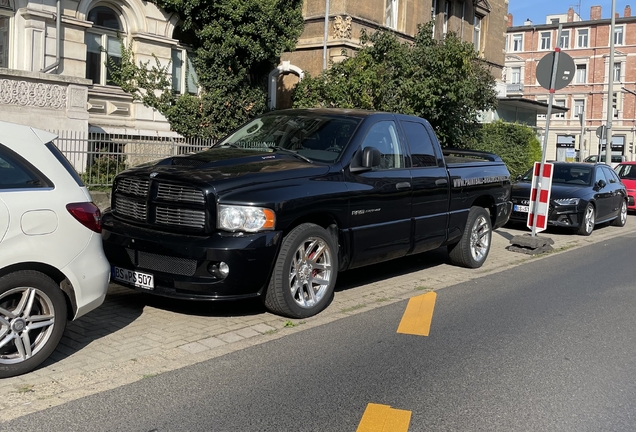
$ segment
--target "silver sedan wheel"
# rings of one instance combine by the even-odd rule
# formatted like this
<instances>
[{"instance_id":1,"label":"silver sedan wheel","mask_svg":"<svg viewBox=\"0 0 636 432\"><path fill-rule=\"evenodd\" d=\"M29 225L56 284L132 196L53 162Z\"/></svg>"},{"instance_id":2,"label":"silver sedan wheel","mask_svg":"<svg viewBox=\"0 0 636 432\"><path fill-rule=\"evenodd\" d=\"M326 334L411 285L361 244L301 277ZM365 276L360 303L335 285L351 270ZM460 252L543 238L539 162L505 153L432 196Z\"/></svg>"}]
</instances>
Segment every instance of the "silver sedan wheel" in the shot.
<instances>
[{"instance_id":1,"label":"silver sedan wheel","mask_svg":"<svg viewBox=\"0 0 636 432\"><path fill-rule=\"evenodd\" d=\"M292 297L297 304L303 308L312 308L323 298L328 289L332 274L332 253L328 245L323 239L316 237L308 237L297 249L292 259L289 277L290 289Z\"/></svg>"},{"instance_id":2,"label":"silver sedan wheel","mask_svg":"<svg viewBox=\"0 0 636 432\"><path fill-rule=\"evenodd\" d=\"M10 290L0 295L0 364L14 364L22 362L34 356L46 345L50 338L54 328L55 319L53 302L43 291L32 287L18 287Z\"/></svg>"},{"instance_id":3,"label":"silver sedan wheel","mask_svg":"<svg viewBox=\"0 0 636 432\"><path fill-rule=\"evenodd\" d=\"M470 235L470 251L473 259L478 262L481 262L489 251L490 241L490 227L486 217L482 215L478 217L473 226Z\"/></svg>"},{"instance_id":4,"label":"silver sedan wheel","mask_svg":"<svg viewBox=\"0 0 636 432\"><path fill-rule=\"evenodd\" d=\"M589 205L588 206L585 211L583 223L584 223L584 226L587 233L591 233L595 225L595 211L593 206Z\"/></svg>"},{"instance_id":5,"label":"silver sedan wheel","mask_svg":"<svg viewBox=\"0 0 636 432\"><path fill-rule=\"evenodd\" d=\"M625 201L622 201L620 213L619 217L621 222L621 225L625 225L627 218L627 205Z\"/></svg>"}]
</instances>

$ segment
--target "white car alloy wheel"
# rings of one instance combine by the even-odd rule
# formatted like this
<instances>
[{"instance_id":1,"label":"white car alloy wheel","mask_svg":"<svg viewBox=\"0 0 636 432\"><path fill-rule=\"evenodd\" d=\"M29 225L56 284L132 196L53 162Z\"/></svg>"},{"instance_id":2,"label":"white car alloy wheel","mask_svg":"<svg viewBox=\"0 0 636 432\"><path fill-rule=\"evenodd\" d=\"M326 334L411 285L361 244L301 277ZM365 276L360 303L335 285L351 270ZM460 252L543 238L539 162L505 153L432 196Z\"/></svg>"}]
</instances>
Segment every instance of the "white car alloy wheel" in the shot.
<instances>
[{"instance_id":1,"label":"white car alloy wheel","mask_svg":"<svg viewBox=\"0 0 636 432\"><path fill-rule=\"evenodd\" d=\"M332 255L329 247L323 239L315 237L310 237L301 244L296 251L292 259L289 278L291 295L295 302L302 308L311 308L321 301L328 289L331 276L332 259Z\"/></svg>"}]
</instances>

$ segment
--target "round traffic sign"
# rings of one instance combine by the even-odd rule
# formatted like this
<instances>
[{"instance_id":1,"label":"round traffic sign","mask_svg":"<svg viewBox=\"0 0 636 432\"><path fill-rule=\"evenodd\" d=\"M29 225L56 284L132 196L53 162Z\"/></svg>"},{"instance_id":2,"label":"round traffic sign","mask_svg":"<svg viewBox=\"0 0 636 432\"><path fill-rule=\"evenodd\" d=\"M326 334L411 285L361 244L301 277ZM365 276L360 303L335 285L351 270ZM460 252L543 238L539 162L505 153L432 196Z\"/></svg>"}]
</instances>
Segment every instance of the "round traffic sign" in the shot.
<instances>
[{"instance_id":1,"label":"round traffic sign","mask_svg":"<svg viewBox=\"0 0 636 432\"><path fill-rule=\"evenodd\" d=\"M562 51L559 54L558 62L554 84L554 90L558 90L564 88L573 80L575 72L575 65L572 57ZM538 63L536 72L537 76L537 80L541 86L547 89L551 89L551 81L554 62L556 58L556 52L546 54Z\"/></svg>"},{"instance_id":2,"label":"round traffic sign","mask_svg":"<svg viewBox=\"0 0 636 432\"><path fill-rule=\"evenodd\" d=\"M596 130L596 134L597 138L604 139L606 135L606 126L604 125L600 125Z\"/></svg>"}]
</instances>

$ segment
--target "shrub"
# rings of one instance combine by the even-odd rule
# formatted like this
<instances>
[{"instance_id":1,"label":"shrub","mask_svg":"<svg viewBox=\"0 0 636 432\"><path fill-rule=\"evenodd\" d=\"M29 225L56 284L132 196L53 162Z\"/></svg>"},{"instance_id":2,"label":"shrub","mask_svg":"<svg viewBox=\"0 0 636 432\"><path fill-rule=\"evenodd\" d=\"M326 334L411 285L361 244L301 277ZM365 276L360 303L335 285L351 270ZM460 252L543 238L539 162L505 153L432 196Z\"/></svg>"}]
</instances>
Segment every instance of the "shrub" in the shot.
<instances>
[{"instance_id":1,"label":"shrub","mask_svg":"<svg viewBox=\"0 0 636 432\"><path fill-rule=\"evenodd\" d=\"M115 176L126 168L126 156L123 154L114 154L106 149L98 149L94 154L93 161L87 168L85 172L81 174L81 178L85 185L90 186L111 186Z\"/></svg>"},{"instance_id":2,"label":"shrub","mask_svg":"<svg viewBox=\"0 0 636 432\"><path fill-rule=\"evenodd\" d=\"M541 160L541 145L533 129L524 125L513 123L506 123L502 121L498 121L492 123L483 125L476 142L472 147L476 150L491 152L499 155L506 164L511 174L511 178L513 179L522 174L532 167L533 163Z\"/></svg>"}]
</instances>

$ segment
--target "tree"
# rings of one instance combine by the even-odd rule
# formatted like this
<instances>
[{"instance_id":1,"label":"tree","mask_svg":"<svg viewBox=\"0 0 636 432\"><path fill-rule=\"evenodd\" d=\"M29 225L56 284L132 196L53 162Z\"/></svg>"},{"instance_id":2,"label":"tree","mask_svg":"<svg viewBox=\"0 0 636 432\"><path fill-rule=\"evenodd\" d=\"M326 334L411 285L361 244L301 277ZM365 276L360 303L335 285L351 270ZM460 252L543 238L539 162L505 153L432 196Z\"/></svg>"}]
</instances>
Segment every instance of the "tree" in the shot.
<instances>
[{"instance_id":1,"label":"tree","mask_svg":"<svg viewBox=\"0 0 636 432\"><path fill-rule=\"evenodd\" d=\"M361 40L363 46L354 56L334 65L316 77L306 76L295 88L292 98L295 107L331 107L354 108L395 112L420 116L426 118L434 128L443 145L462 148L467 147L478 131L478 111L494 109L496 105L495 81L487 66L478 56L472 44L463 41L450 32L441 42L432 38L432 22L419 27L414 43L399 41L395 34L388 31L379 31L369 36L363 32Z\"/></svg>"},{"instance_id":2,"label":"tree","mask_svg":"<svg viewBox=\"0 0 636 432\"><path fill-rule=\"evenodd\" d=\"M110 64L113 80L138 101L161 112L169 121L173 130L187 137L207 137L220 138L249 119L267 110L267 76L278 63L282 52L293 50L303 29L302 0L218 0L210 1L188 0L154 0L158 6L169 12L176 12L182 19L180 26L181 33L188 36L187 41L192 47L191 55L197 75L200 92L198 96L172 94L169 65L162 64L155 56L154 64L137 62L132 51L132 45L122 47L122 65Z\"/></svg>"}]
</instances>

